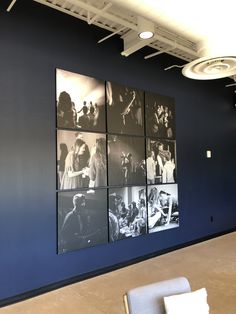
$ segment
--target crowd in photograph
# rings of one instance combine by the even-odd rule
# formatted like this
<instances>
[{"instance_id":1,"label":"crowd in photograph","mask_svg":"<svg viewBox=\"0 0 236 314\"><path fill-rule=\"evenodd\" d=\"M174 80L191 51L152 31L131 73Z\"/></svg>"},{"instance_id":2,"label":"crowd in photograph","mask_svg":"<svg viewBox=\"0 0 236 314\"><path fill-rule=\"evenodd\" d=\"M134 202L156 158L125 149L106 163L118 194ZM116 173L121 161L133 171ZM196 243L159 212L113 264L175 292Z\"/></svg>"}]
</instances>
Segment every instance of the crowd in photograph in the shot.
<instances>
[{"instance_id":1,"label":"crowd in photograph","mask_svg":"<svg viewBox=\"0 0 236 314\"><path fill-rule=\"evenodd\" d=\"M147 129L147 134L151 136L156 136L162 138L168 138L170 139L174 137L174 116L172 110L166 105L157 104L156 100L153 105L147 105L146 123Z\"/></svg>"},{"instance_id":2,"label":"crowd in photograph","mask_svg":"<svg viewBox=\"0 0 236 314\"><path fill-rule=\"evenodd\" d=\"M87 130L99 129L101 127L100 110L98 104L91 101L83 101L83 105L80 110L76 110L75 102L72 101L70 94L63 90L59 95L57 106L57 121L58 127L67 128L79 128Z\"/></svg>"},{"instance_id":3,"label":"crowd in photograph","mask_svg":"<svg viewBox=\"0 0 236 314\"><path fill-rule=\"evenodd\" d=\"M147 215L146 202L144 198L140 198L138 202L132 201L129 204L124 201L122 196L115 194L117 193L113 193L109 195L109 240L113 242L114 241L122 239L129 237L133 237L141 235L147 233Z\"/></svg>"}]
</instances>

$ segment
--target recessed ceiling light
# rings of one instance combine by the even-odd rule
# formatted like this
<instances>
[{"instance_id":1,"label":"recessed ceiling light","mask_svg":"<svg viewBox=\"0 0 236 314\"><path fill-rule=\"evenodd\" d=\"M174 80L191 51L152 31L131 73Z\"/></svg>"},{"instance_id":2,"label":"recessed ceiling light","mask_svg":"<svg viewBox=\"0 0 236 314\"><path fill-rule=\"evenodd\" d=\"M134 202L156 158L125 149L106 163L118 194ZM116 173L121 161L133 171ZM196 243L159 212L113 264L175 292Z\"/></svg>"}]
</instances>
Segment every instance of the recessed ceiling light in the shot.
<instances>
[{"instance_id":1,"label":"recessed ceiling light","mask_svg":"<svg viewBox=\"0 0 236 314\"><path fill-rule=\"evenodd\" d=\"M149 39L153 37L154 35L154 23L147 20L142 17L138 16L137 19L138 35L140 39Z\"/></svg>"},{"instance_id":2,"label":"recessed ceiling light","mask_svg":"<svg viewBox=\"0 0 236 314\"><path fill-rule=\"evenodd\" d=\"M150 31L144 31L142 32L141 32L137 35L142 39L149 39L153 37L154 35L154 33Z\"/></svg>"}]
</instances>

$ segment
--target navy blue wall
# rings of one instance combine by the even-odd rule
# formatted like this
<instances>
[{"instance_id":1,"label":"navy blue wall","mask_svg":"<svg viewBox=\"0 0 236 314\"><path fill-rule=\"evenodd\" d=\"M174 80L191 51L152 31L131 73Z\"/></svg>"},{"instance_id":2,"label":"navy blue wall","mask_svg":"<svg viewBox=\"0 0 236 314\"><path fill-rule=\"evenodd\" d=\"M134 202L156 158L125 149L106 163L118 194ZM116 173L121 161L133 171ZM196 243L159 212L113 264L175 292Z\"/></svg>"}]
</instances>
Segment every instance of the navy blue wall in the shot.
<instances>
[{"instance_id":1,"label":"navy blue wall","mask_svg":"<svg viewBox=\"0 0 236 314\"><path fill-rule=\"evenodd\" d=\"M235 168L236 152L235 144L236 124L236 112L233 108L232 89L224 88L226 81L204 82L188 80L182 76L179 69L164 71L164 67L171 65L177 61L172 58L162 55L144 62L144 50L126 58L121 56L122 42L119 38L113 38L100 45L96 44L107 32L45 7L32 1L17 1L11 13L7 13L3 10L10 1L3 0L1 4L0 23L0 167L0 238L1 242L0 265L0 300L10 297L79 275L104 268L162 250L234 228L236 219L235 200L236 172ZM55 71L56 67L154 92L174 97L176 102L177 146L179 197L181 216L181 226L175 229L61 255L56 254L56 185L55 108ZM205 158L206 148L212 149L213 157L210 161ZM214 216L214 221L210 222L210 216Z\"/></svg>"}]
</instances>

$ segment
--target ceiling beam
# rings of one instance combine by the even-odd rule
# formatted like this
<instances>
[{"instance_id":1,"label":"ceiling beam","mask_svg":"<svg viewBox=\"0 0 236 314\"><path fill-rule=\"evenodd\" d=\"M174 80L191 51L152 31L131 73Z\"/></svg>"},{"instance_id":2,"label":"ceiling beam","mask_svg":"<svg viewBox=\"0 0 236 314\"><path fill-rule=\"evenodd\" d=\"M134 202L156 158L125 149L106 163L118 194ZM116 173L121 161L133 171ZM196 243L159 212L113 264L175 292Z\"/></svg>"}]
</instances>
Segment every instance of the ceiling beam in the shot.
<instances>
[{"instance_id":1,"label":"ceiling beam","mask_svg":"<svg viewBox=\"0 0 236 314\"><path fill-rule=\"evenodd\" d=\"M101 16L97 14L96 14L92 17L94 18L91 18L88 24L90 24L90 25ZM104 12L107 11L112 5L112 3L109 3L100 10Z\"/></svg>"},{"instance_id":2,"label":"ceiling beam","mask_svg":"<svg viewBox=\"0 0 236 314\"><path fill-rule=\"evenodd\" d=\"M69 3L75 7L81 8L92 13L110 21L114 22L118 24L122 27L122 26L134 31L137 32L138 28L137 25L114 15L110 13L106 12L80 0L68 0L68 4ZM68 9L64 9L57 5L53 5L53 4L45 0L32 0L34 1L48 6L83 20L87 20L81 16ZM139 49L145 46L145 45L149 45L156 40L157 40L171 46L173 45L173 40L169 39L158 34L158 31L157 31L151 41L144 40L145 44L144 43L134 44L141 47ZM175 48L180 50L198 59L198 55L196 51L176 42L176 46ZM139 50L133 47L132 49L127 42L127 46L121 54L127 56L131 54L133 49L135 51ZM112 32L116 32L117 30L108 27L100 22L101 23L94 23L94 24L105 29L109 29Z\"/></svg>"}]
</instances>

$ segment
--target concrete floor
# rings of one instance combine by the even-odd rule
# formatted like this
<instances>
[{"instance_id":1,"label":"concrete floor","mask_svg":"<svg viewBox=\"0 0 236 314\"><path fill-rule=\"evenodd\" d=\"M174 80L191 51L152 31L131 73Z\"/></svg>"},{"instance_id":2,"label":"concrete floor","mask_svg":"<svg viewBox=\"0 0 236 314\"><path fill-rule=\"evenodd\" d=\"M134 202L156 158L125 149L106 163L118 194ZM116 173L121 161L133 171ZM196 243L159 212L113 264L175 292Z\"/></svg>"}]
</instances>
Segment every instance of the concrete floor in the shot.
<instances>
[{"instance_id":1,"label":"concrete floor","mask_svg":"<svg viewBox=\"0 0 236 314\"><path fill-rule=\"evenodd\" d=\"M208 302L210 306L210 314L236 314L236 232L235 232L163 255L119 270L68 286L40 296L0 309L0 314L99 314L124 314L123 296L126 291L132 288L158 281L180 276L186 276L189 280L193 291L206 286L208 294Z\"/></svg>"}]
</instances>

